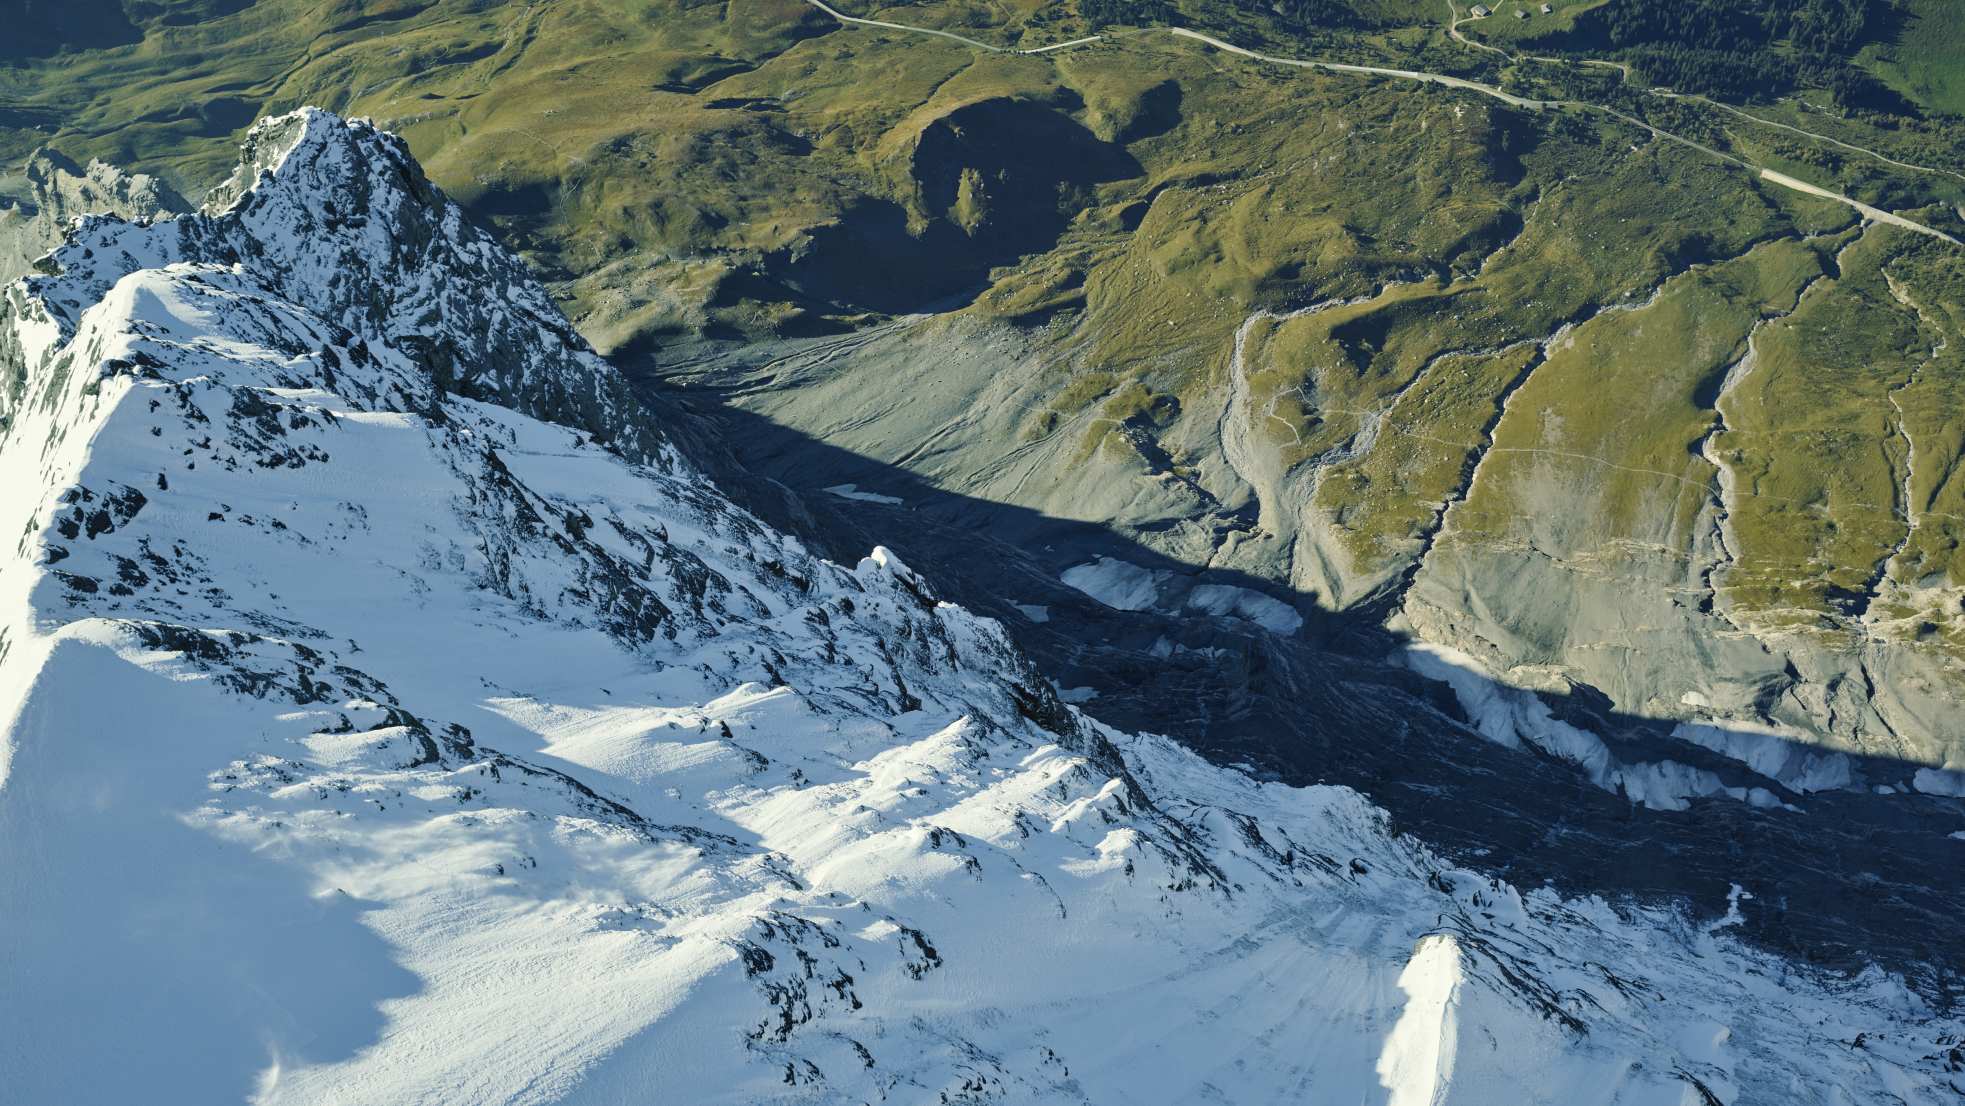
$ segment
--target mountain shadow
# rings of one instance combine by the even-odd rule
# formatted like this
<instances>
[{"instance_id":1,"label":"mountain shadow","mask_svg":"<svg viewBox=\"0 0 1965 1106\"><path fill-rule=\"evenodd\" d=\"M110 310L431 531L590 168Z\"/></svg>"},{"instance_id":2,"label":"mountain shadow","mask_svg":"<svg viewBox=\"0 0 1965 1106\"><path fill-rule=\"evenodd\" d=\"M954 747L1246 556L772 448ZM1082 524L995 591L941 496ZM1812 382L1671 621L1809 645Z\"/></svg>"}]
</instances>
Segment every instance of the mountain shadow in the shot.
<instances>
[{"instance_id":1,"label":"mountain shadow","mask_svg":"<svg viewBox=\"0 0 1965 1106\"><path fill-rule=\"evenodd\" d=\"M971 297L984 287L990 270L1053 247L1077 213L1090 204L1096 185L1139 176L1144 170L1122 146L1102 139L1055 107L1015 97L995 97L957 107L921 125L896 161L903 178L897 184L901 200L863 196L834 221L764 259L764 275L806 301L830 304L833 311L911 312L954 296Z\"/></svg>"},{"instance_id":2,"label":"mountain shadow","mask_svg":"<svg viewBox=\"0 0 1965 1106\"><path fill-rule=\"evenodd\" d=\"M955 602L999 619L1044 671L1095 717L1116 727L1169 734L1213 761L1293 785L1340 784L1360 790L1389 812L1396 830L1413 834L1454 861L1526 889L1548 885L1570 895L1680 904L1694 920L1724 916L1735 885L1753 894L1741 902L1740 937L1802 961L1845 972L1874 962L1901 973L1941 1007L1965 999L1965 884L1956 878L1965 843L1948 836L1965 823L1965 801L1916 793L1876 795L1867 787L1799 794L1744 765L1673 736L1673 722L1621 713L1593 689L1541 697L1555 717L1595 734L1623 762L1663 758L1716 774L1728 786L1764 789L1783 805L1759 806L1729 798L1692 799L1687 810L1656 810L1594 785L1576 765L1529 748L1511 749L1483 737L1446 685L1421 677L1398 659L1409 640L1383 627L1385 609L1330 613L1269 580L1177 562L1099 526L942 491L908 472L825 443L737 407L712 389L674 386L644 367L636 386L678 426L682 443L735 500L846 564L886 544ZM1305 620L1296 633L1280 634L1239 618L1114 609L1060 582L1059 572L1098 557L1258 592L1290 604ZM1919 766L1882 757L1851 757L1855 779L1873 784L1906 781Z\"/></svg>"},{"instance_id":3,"label":"mountain shadow","mask_svg":"<svg viewBox=\"0 0 1965 1106\"><path fill-rule=\"evenodd\" d=\"M144 33L129 17L121 0L58 0L54 2L27 0L8 5L3 19L8 28L0 37L0 58L25 59L52 56L65 50L76 51L132 45L141 41Z\"/></svg>"}]
</instances>

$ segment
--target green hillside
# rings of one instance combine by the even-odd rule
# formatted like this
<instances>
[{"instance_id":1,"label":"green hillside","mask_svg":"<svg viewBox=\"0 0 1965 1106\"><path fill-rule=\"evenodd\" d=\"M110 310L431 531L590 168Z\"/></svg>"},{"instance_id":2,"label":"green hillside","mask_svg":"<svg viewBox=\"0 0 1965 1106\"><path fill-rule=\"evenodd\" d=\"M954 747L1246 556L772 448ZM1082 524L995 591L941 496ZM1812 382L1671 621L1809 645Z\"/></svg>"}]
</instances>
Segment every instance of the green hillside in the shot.
<instances>
[{"instance_id":1,"label":"green hillside","mask_svg":"<svg viewBox=\"0 0 1965 1106\"><path fill-rule=\"evenodd\" d=\"M795 342L934 311L917 339L940 352L964 334L1010 335L1028 355L978 372L1013 374L1021 391L1001 438L979 436L943 444L979 474L1017 454L1055 458L1042 476L988 494L1118 527L1193 563L1228 564L1338 608L1382 599L1418 579L1432 602L1483 606L1483 579L1546 580L1545 595L1620 585L1644 625L1805 643L1793 649L1900 648L1944 671L1965 657L1965 490L1956 480L1965 345L1965 124L1946 116L1959 22L1943 4L1915 6L1902 26L1855 1L1695 6L1641 28L1623 0L1569 2L1516 19L1511 5L1448 33L1464 11L1439 0L849 4L846 13L920 30L845 25L804 0L286 0L36 8L0 64L0 162L17 163L36 146L161 174L187 195L216 181L253 117L309 103L368 117L404 134L434 180L518 247L551 281L584 333L636 372L730 343ZM1579 680L1603 644L1578 636L1576 612L1482 609L1502 662L1570 666ZM1280 65L1226 52L1171 32L1194 27L1280 57L1409 70L1486 86ZM1683 81L1715 66L1784 67L1784 83L1727 101L1727 82ZM1465 574L1441 600L1436 561ZM1902 225L1864 224L1861 203Z\"/></svg>"}]
</instances>

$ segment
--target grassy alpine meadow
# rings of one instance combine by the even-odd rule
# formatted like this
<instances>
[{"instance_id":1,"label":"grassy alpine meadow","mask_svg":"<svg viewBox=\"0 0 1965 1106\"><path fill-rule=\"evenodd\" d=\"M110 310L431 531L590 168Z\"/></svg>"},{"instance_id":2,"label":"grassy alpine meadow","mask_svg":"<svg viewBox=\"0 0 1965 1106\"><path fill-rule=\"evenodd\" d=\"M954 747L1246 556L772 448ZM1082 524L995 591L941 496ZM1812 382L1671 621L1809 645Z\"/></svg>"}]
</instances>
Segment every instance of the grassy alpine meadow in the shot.
<instances>
[{"instance_id":1,"label":"grassy alpine meadow","mask_svg":"<svg viewBox=\"0 0 1965 1106\"><path fill-rule=\"evenodd\" d=\"M1865 66L1908 98L1932 111L1965 117L1965 9L1944 0L1909 0L1895 37L1867 48L1862 59Z\"/></svg>"},{"instance_id":2,"label":"grassy alpine meadow","mask_svg":"<svg viewBox=\"0 0 1965 1106\"><path fill-rule=\"evenodd\" d=\"M1965 641L1950 590L1965 585L1959 550L1961 248L1891 227L1860 228L1856 210L1757 178L1770 168L1965 237L1951 6L1915 3L1903 22L1865 21L1843 51L1907 100L1893 115L1813 69L1776 101L1727 105L1691 87L1660 93L1606 63L1680 56L1629 35L1622 0L1503 5L1458 29L1490 51L1448 37L1460 1L1358 0L1260 6L1209 0L841 4L847 14L949 32L985 43L840 23L802 0L485 3L462 0L180 1L39 24L0 61L0 158L12 165L41 145L154 173L193 196L229 169L240 130L258 115L313 103L398 130L438 184L526 254L594 344L631 362L674 344L820 335L929 309L1034 335L1043 374L1017 434L1025 443L1068 432L1076 456L1200 472L1227 395L1249 404L1251 435L1285 472L1321 468L1309 506L1361 572L1397 573L1444 527L1454 541L1537 542L1599 568L1612 548L1647 548L1689 563L1713 512L1723 512L1738 544L1713 581L1729 611L1826 631ZM1170 35L1168 25L1201 27L1266 51L1456 74L1576 103L1541 110L1397 77L1279 67ZM1586 520L1546 535L1535 528L1552 513ZM1041 54L1018 53L1095 34L1099 40Z\"/></svg>"}]
</instances>

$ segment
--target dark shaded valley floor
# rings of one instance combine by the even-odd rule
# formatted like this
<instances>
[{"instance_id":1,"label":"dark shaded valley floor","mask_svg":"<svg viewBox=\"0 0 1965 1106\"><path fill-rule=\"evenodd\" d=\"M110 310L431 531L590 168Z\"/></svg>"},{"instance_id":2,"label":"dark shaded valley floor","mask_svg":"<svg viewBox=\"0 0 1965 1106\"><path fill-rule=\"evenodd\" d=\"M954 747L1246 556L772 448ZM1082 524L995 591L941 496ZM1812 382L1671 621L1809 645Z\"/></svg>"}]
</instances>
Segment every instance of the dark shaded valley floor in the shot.
<instances>
[{"instance_id":1,"label":"dark shaded valley floor","mask_svg":"<svg viewBox=\"0 0 1965 1106\"><path fill-rule=\"evenodd\" d=\"M1965 910L1951 831L1960 826L1965 803L1935 796L1831 791L1798 796L1735 762L1670 737L1671 723L1619 713L1599 696L1545 697L1557 717L1596 733L1622 758L1666 757L1715 772L1729 783L1768 787L1801 812L1698 799L1683 812L1653 810L1595 787L1570 763L1492 743L1473 730L1451 691L1395 662L1403 639L1383 627L1385 610L1323 614L1304 596L1279 595L1275 583L1234 573L1207 572L1207 581L1254 589L1288 600L1307 620L1296 635L1283 636L1238 619L1115 610L1059 582L1060 571L1102 555L1152 569L1192 574L1195 570L1099 527L940 491L912 474L827 444L724 401L712 387L674 385L659 367L639 373L639 388L684 427L684 445L746 506L847 564L883 543L931 579L947 599L1000 619L1059 687L1095 690L1083 709L1114 726L1176 735L1210 758L1295 785L1335 783L1362 790L1391 814L1396 829L1413 834L1459 862L1515 883L1619 900L1682 901L1695 924L1722 917L1734 885L1744 888L1742 933L1769 948L1839 971L1874 962L1902 971L1927 995L1947 1006L1965 997L1965 938L1953 923ZM824 490L847 483L904 500L904 506L843 497ZM1910 766L1873 760L1857 767L1871 780L1903 777ZM1035 622L1018 605L1045 607L1049 617Z\"/></svg>"}]
</instances>

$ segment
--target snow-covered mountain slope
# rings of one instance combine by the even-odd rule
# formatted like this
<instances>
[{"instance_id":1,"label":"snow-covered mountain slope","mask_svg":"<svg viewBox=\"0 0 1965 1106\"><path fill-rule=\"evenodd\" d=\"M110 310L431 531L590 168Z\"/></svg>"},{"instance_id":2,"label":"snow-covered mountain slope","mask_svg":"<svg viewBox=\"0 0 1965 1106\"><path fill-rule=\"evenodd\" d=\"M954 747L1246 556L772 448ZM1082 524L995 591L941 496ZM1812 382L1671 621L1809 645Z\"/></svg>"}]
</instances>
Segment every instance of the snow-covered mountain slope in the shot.
<instances>
[{"instance_id":1,"label":"snow-covered mountain slope","mask_svg":"<svg viewBox=\"0 0 1965 1106\"><path fill-rule=\"evenodd\" d=\"M694 1103L699 1102L1942 1103L1965 1088L1964 1026L1885 973L1830 979L1752 950L1669 909L1522 892L1437 860L1353 791L1271 785L1207 764L1166 738L1113 732L1065 705L995 624L935 599L932 586L880 549L851 570L820 559L737 508L694 471L612 371L582 346L520 264L462 221L388 135L311 110L261 124L209 213L146 226L89 219L39 276L8 289L0 333L6 426L0 445L0 518L19 538L0 571L0 1010L5 1099L25 1103Z\"/></svg>"}]
</instances>

